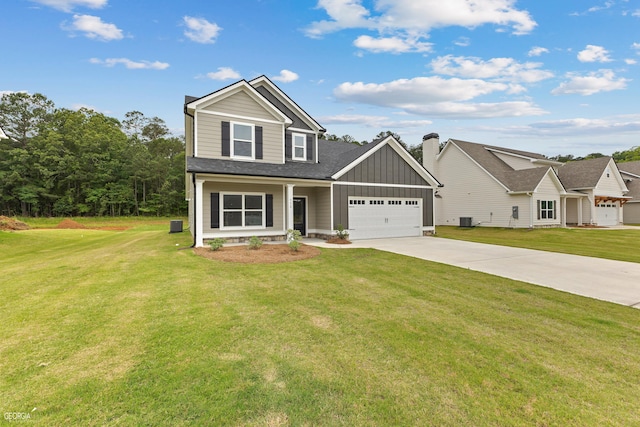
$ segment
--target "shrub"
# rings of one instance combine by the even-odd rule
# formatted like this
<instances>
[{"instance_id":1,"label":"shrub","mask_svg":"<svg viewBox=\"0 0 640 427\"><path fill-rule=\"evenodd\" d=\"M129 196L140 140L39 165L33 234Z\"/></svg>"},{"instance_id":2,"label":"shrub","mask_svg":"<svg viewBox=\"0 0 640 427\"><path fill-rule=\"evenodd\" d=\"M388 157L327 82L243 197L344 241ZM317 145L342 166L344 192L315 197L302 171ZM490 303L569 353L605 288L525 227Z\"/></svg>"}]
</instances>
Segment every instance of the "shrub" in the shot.
<instances>
[{"instance_id":1,"label":"shrub","mask_svg":"<svg viewBox=\"0 0 640 427\"><path fill-rule=\"evenodd\" d=\"M222 248L225 243L226 243L225 239L221 238L216 238L209 242L209 246L210 245L212 251L216 251Z\"/></svg>"},{"instance_id":2,"label":"shrub","mask_svg":"<svg viewBox=\"0 0 640 427\"><path fill-rule=\"evenodd\" d=\"M343 224L338 224L335 230L336 230L336 234L339 239L343 240L347 240L349 236L349 234L347 230L346 231L342 225Z\"/></svg>"},{"instance_id":3,"label":"shrub","mask_svg":"<svg viewBox=\"0 0 640 427\"><path fill-rule=\"evenodd\" d=\"M289 243L288 244L289 247L292 251L296 252L298 251L301 244L300 241L302 237L301 234L302 233L298 230L293 230L289 229L287 232L287 239Z\"/></svg>"},{"instance_id":4,"label":"shrub","mask_svg":"<svg viewBox=\"0 0 640 427\"><path fill-rule=\"evenodd\" d=\"M256 236L252 236L249 240L249 249L258 250L263 244L262 240Z\"/></svg>"}]
</instances>

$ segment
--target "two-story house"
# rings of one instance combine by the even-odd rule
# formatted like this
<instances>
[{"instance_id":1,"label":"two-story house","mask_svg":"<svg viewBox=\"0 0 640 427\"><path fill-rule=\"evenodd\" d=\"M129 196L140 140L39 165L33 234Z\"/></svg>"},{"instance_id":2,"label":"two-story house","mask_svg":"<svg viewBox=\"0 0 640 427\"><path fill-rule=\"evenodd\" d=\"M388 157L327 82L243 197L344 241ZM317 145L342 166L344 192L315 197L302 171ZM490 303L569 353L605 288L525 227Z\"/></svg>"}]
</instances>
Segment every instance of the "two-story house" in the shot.
<instances>
[{"instance_id":1,"label":"two-story house","mask_svg":"<svg viewBox=\"0 0 640 427\"><path fill-rule=\"evenodd\" d=\"M195 246L202 246L206 240L218 237L241 241L253 236L274 240L284 239L288 230L297 229L305 236L325 238L331 236L339 225L348 230L352 239L383 237L419 236L434 232L434 190L440 183L391 136L364 145L322 140L325 129L264 75L250 81L242 80L202 97L186 97L184 107L186 143L187 198L189 203L189 224Z\"/></svg>"}]
</instances>

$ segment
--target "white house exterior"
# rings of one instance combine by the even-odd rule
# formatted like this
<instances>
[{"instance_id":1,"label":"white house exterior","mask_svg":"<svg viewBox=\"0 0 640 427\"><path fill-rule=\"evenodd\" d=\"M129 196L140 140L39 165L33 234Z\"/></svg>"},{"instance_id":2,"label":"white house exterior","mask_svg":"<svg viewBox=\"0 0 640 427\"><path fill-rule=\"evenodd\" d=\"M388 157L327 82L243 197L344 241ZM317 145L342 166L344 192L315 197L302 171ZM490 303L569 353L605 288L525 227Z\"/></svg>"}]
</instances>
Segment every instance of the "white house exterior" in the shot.
<instances>
[{"instance_id":1,"label":"white house exterior","mask_svg":"<svg viewBox=\"0 0 640 427\"><path fill-rule=\"evenodd\" d=\"M465 225L522 228L549 227L559 227L571 224L616 225L622 221L622 206L629 198L624 194L628 191L613 159L607 158L573 162L565 164L551 160L540 154L506 148L451 139L447 141L442 151L438 153L439 139L438 134L429 134L423 139L424 164L427 169L432 171L443 185L436 193L436 225Z\"/></svg>"},{"instance_id":2,"label":"white house exterior","mask_svg":"<svg viewBox=\"0 0 640 427\"><path fill-rule=\"evenodd\" d=\"M640 224L640 161L636 161L617 164L622 176L629 191L626 195L633 198L624 205L623 214L623 224Z\"/></svg>"}]
</instances>

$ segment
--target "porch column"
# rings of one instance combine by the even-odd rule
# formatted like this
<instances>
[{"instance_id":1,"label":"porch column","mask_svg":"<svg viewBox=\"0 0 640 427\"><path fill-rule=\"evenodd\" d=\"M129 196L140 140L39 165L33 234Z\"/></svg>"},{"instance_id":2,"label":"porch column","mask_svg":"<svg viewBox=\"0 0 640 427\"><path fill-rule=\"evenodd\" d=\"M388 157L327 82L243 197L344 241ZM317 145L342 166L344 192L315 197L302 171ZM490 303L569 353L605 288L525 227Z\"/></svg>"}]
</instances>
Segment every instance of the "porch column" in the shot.
<instances>
[{"instance_id":1,"label":"porch column","mask_svg":"<svg viewBox=\"0 0 640 427\"><path fill-rule=\"evenodd\" d=\"M593 199L589 198L590 210L590 224L595 224L597 223L596 210L595 198Z\"/></svg>"},{"instance_id":2,"label":"porch column","mask_svg":"<svg viewBox=\"0 0 640 427\"><path fill-rule=\"evenodd\" d=\"M200 247L204 246L203 239L203 205L204 205L203 201L204 197L203 188L204 180L196 179L196 187L195 189L196 199L198 206L195 207L195 221L196 229L195 233L196 235L195 246Z\"/></svg>"},{"instance_id":3,"label":"porch column","mask_svg":"<svg viewBox=\"0 0 640 427\"><path fill-rule=\"evenodd\" d=\"M567 203L567 198L565 197L562 198L561 218L561 225L562 227L566 227L566 223Z\"/></svg>"},{"instance_id":4,"label":"porch column","mask_svg":"<svg viewBox=\"0 0 640 427\"><path fill-rule=\"evenodd\" d=\"M582 207L583 201L583 197L579 197L581 198L578 198L578 224L579 226L583 225L583 205Z\"/></svg>"},{"instance_id":5,"label":"porch column","mask_svg":"<svg viewBox=\"0 0 640 427\"><path fill-rule=\"evenodd\" d=\"M287 208L286 213L286 230L294 229L293 212L293 191L295 184L287 184L286 199L286 204Z\"/></svg>"}]
</instances>

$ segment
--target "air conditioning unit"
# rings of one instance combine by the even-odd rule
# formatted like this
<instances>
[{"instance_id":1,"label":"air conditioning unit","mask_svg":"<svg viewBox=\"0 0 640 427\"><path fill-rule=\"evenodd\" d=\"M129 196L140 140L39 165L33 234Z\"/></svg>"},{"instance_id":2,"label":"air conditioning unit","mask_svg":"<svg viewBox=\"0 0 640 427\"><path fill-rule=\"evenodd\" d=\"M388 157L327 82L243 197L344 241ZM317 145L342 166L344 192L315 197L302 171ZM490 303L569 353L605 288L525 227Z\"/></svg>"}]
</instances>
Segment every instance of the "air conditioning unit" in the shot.
<instances>
[{"instance_id":1,"label":"air conditioning unit","mask_svg":"<svg viewBox=\"0 0 640 427\"><path fill-rule=\"evenodd\" d=\"M459 218L460 222L460 227L473 227L473 221L472 217L461 217Z\"/></svg>"},{"instance_id":2,"label":"air conditioning unit","mask_svg":"<svg viewBox=\"0 0 640 427\"><path fill-rule=\"evenodd\" d=\"M181 220L171 220L170 223L170 233L179 233L183 231L183 221Z\"/></svg>"}]
</instances>

